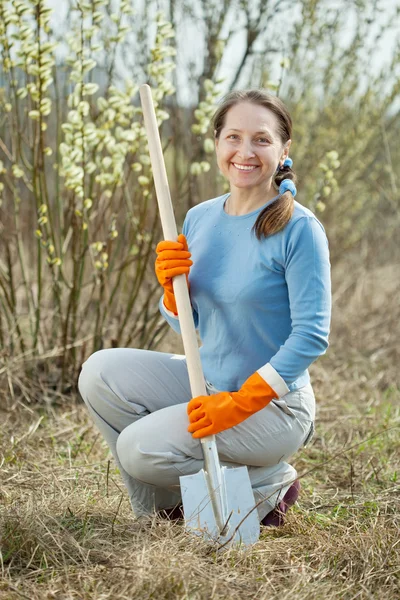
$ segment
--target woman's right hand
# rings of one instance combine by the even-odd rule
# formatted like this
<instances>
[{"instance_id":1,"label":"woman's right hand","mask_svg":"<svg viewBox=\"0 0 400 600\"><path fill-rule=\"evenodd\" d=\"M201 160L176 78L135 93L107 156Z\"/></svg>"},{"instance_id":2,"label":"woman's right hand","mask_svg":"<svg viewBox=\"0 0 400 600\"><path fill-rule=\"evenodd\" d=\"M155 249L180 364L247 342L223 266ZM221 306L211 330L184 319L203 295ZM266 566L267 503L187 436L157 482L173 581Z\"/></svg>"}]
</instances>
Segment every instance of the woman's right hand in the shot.
<instances>
[{"instance_id":1,"label":"woman's right hand","mask_svg":"<svg viewBox=\"0 0 400 600\"><path fill-rule=\"evenodd\" d=\"M190 268L193 263L190 259L191 254L188 250L188 245L184 234L180 234L176 242L170 241L163 241L159 242L156 248L157 257L155 263L155 270L157 278L160 284L164 289L164 306L170 311L177 315L177 308L173 289L172 280L175 276L183 274L188 278Z\"/></svg>"}]
</instances>

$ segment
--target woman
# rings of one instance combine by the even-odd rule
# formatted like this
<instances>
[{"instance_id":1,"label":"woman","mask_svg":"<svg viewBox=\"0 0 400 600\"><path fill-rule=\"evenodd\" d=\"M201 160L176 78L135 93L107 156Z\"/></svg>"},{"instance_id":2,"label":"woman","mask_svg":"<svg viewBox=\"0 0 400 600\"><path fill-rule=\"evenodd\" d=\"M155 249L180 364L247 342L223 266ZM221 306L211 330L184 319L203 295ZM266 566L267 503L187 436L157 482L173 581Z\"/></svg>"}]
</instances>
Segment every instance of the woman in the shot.
<instances>
[{"instance_id":1,"label":"woman","mask_svg":"<svg viewBox=\"0 0 400 600\"><path fill-rule=\"evenodd\" d=\"M283 524L286 511L298 498L300 487L295 470L286 460L311 438L315 413L315 402L307 368L315 359L327 350L330 316L330 271L327 239L322 226L310 211L296 202L295 174L289 157L292 123L286 107L279 99L261 90L230 93L220 105L214 117L215 143L218 166L231 185L229 193L193 207L187 214L181 234L176 242L160 242L157 247L156 274L165 291L160 301L160 311L173 329L180 332L172 283L173 277L184 272L188 277L193 315L202 343L200 351L208 395L192 399L184 356L133 349L113 349L97 352L84 364L79 383L81 393L93 418L109 444L127 487L135 514L147 514L164 509L164 515L180 516L179 476L198 472L203 466L200 438L215 433L221 464L229 466L247 465L261 523L267 526Z\"/></svg>"}]
</instances>

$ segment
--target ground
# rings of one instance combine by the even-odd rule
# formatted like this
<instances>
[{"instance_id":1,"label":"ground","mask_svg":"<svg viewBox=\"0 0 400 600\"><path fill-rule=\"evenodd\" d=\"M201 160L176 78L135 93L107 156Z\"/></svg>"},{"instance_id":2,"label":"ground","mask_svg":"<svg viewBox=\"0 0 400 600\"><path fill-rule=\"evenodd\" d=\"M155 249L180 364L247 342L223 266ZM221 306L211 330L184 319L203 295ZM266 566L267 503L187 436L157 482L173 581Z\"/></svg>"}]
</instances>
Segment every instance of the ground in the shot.
<instances>
[{"instance_id":1,"label":"ground","mask_svg":"<svg viewBox=\"0 0 400 600\"><path fill-rule=\"evenodd\" d=\"M285 527L264 529L258 543L246 550L233 549L222 553L186 533L181 525L154 518L138 522L131 511L123 485L106 448L77 397L46 394L39 404L29 403L27 394L12 395L14 374L10 371L1 411L0 450L0 599L116 600L121 599L155 600L266 599L316 600L328 598L393 600L400 597L399 527L400 523L400 396L398 372L398 285L388 271L384 294L370 294L369 276L341 288L337 284L331 350L311 368L318 404L317 431L312 442L295 456L293 462L299 473L303 488L299 502L289 513Z\"/></svg>"}]
</instances>

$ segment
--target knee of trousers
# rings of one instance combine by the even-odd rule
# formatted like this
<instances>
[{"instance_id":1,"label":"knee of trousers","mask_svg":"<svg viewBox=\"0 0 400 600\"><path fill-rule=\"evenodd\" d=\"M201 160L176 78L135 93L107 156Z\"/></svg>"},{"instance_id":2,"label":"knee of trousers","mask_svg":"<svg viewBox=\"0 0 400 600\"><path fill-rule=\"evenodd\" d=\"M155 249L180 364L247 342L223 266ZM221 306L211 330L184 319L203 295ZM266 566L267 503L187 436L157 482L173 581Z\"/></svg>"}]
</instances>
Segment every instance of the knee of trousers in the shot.
<instances>
[{"instance_id":1,"label":"knee of trousers","mask_svg":"<svg viewBox=\"0 0 400 600\"><path fill-rule=\"evenodd\" d=\"M100 350L91 355L83 364L81 372L78 381L78 388L81 396L86 403L89 402L95 408L97 393L102 383L102 374L107 367L108 360L107 359L107 350Z\"/></svg>"},{"instance_id":2,"label":"knee of trousers","mask_svg":"<svg viewBox=\"0 0 400 600\"><path fill-rule=\"evenodd\" d=\"M168 485L171 483L171 458L168 452L158 451L147 451L143 449L140 436L135 434L140 423L135 423L123 430L118 437L116 447L119 460L124 470L132 477L143 482L157 486Z\"/></svg>"}]
</instances>

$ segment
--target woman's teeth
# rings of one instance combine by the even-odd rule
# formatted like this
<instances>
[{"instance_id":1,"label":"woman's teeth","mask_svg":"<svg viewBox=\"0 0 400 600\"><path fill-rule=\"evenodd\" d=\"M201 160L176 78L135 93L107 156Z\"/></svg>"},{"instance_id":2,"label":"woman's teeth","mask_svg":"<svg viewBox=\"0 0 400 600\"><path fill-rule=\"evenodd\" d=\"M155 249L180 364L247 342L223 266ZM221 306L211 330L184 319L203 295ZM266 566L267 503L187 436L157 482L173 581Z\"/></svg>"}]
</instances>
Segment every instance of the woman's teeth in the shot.
<instances>
[{"instance_id":1,"label":"woman's teeth","mask_svg":"<svg viewBox=\"0 0 400 600\"><path fill-rule=\"evenodd\" d=\"M236 168L240 170L247 171L251 171L255 169L256 167L255 165L245 166L247 165L242 165L234 163L233 163Z\"/></svg>"}]
</instances>

